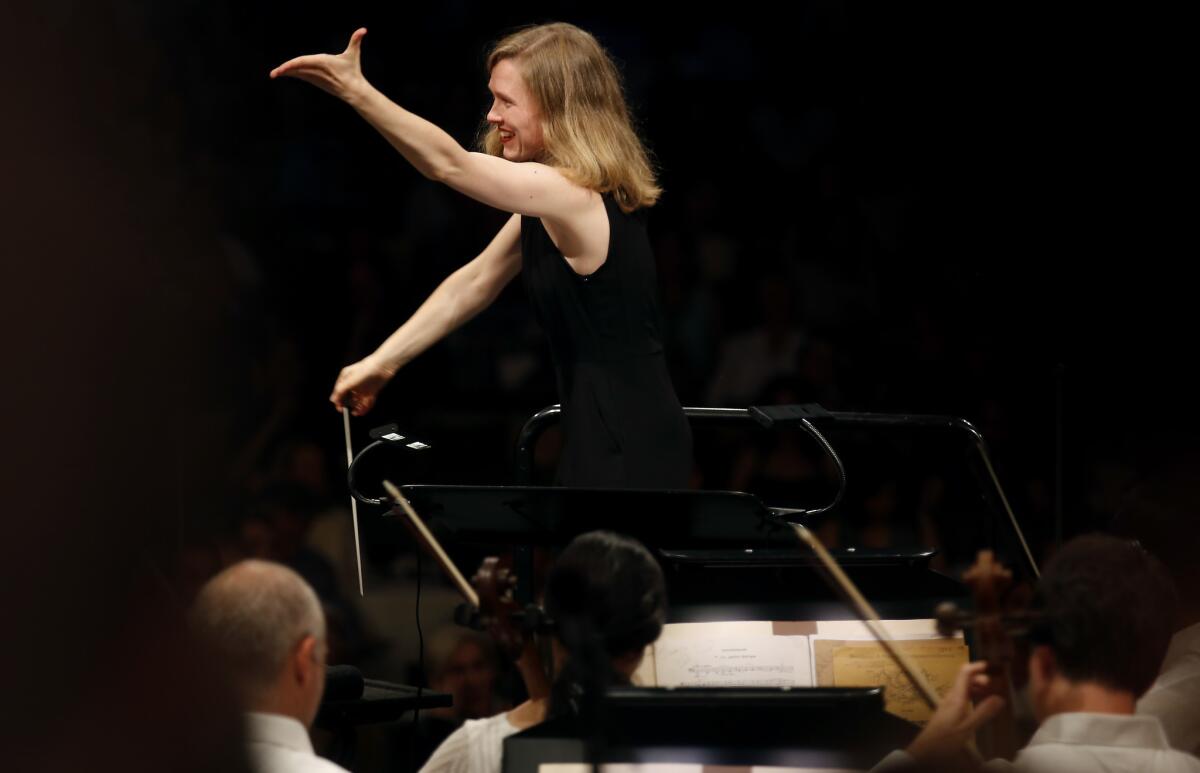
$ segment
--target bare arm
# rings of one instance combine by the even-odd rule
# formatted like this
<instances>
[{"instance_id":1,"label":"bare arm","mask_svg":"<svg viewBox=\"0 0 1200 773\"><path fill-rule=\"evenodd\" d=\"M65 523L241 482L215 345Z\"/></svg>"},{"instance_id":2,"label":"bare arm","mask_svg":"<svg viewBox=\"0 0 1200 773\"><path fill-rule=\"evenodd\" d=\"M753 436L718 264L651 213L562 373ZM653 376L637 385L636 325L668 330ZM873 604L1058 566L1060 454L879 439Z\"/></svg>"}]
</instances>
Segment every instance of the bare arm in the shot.
<instances>
[{"instance_id":1,"label":"bare arm","mask_svg":"<svg viewBox=\"0 0 1200 773\"><path fill-rule=\"evenodd\" d=\"M425 177L444 184L469 197L503 211L564 222L574 220L592 201L591 192L566 180L556 169L536 162L515 163L498 157L476 152L468 152L443 130L399 106L367 83L348 103L369 123Z\"/></svg>"},{"instance_id":2,"label":"bare arm","mask_svg":"<svg viewBox=\"0 0 1200 773\"><path fill-rule=\"evenodd\" d=\"M343 369L329 398L339 408L344 404L351 406L355 415L363 415L373 406L378 392L404 365L490 305L521 268L520 237L520 215L513 215L481 253L444 280L415 313L368 357Z\"/></svg>"},{"instance_id":3,"label":"bare arm","mask_svg":"<svg viewBox=\"0 0 1200 773\"><path fill-rule=\"evenodd\" d=\"M516 163L484 154L469 152L439 127L397 105L372 86L362 74L360 63L361 41L367 30L361 28L352 35L346 51L336 56L323 54L298 57L281 65L271 72L271 77L286 76L300 78L347 102L425 177L441 182L474 199L503 211L549 219L554 222L569 223L587 211L593 200L591 191L571 183L554 168L534 162Z\"/></svg>"}]
</instances>

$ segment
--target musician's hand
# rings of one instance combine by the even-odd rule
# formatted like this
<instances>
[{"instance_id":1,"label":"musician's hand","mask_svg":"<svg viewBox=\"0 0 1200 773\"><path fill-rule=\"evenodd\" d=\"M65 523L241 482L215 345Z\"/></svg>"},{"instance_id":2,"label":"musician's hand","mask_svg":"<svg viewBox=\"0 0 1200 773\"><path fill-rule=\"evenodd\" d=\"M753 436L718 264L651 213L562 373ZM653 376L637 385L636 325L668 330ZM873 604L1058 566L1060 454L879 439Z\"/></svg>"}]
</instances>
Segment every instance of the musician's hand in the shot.
<instances>
[{"instance_id":1,"label":"musician's hand","mask_svg":"<svg viewBox=\"0 0 1200 773\"><path fill-rule=\"evenodd\" d=\"M389 370L370 356L342 369L338 377L329 399L339 409L344 406L350 408L353 416L362 416L374 406L378 393L394 375L394 371Z\"/></svg>"},{"instance_id":2,"label":"musician's hand","mask_svg":"<svg viewBox=\"0 0 1200 773\"><path fill-rule=\"evenodd\" d=\"M906 750L919 762L925 765L936 765L953 761L958 769L971 769L965 751L967 744L977 729L996 716L1004 707L1004 699L994 695L973 706L971 698L987 686L988 676L984 673L987 664L981 661L966 664L961 668L953 686L927 724Z\"/></svg>"},{"instance_id":3,"label":"musician's hand","mask_svg":"<svg viewBox=\"0 0 1200 773\"><path fill-rule=\"evenodd\" d=\"M306 81L343 100L350 101L366 84L360 65L361 40L368 30L359 28L352 35L346 49L339 55L321 54L301 56L290 60L273 69L269 75L273 79L281 76L294 77Z\"/></svg>"}]
</instances>

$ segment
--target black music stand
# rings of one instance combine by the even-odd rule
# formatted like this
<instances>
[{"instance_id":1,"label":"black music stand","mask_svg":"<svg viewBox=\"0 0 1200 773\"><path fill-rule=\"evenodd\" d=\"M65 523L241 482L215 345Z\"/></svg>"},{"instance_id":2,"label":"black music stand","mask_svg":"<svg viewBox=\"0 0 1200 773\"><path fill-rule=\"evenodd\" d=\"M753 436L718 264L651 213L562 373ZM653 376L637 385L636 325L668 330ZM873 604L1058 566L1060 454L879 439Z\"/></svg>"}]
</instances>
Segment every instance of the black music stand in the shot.
<instances>
[{"instance_id":1,"label":"black music stand","mask_svg":"<svg viewBox=\"0 0 1200 773\"><path fill-rule=\"evenodd\" d=\"M452 545L560 547L579 534L602 527L640 539L664 564L670 600L669 622L756 620L787 621L851 620L857 617L831 588L820 565L787 524L752 494L724 491L584 490L553 487L451 486L407 485L400 490L439 537ZM884 712L881 688L701 689L628 688L611 691L599 722L582 732L563 721L551 722L506 740L504 773L535 773L540 763L662 761L868 769L891 749L904 747L917 730L912 724ZM837 560L885 618L930 618L937 602L966 596L960 584L929 569L932 550L834 550ZM533 574L518 564L521 579Z\"/></svg>"},{"instance_id":2,"label":"black music stand","mask_svg":"<svg viewBox=\"0 0 1200 773\"><path fill-rule=\"evenodd\" d=\"M331 760L346 767L353 761L357 737L357 726L398 721L406 714L417 709L424 710L452 706L452 695L444 693L372 679L363 679L361 695L333 695L322 701L313 726L333 735L326 753Z\"/></svg>"},{"instance_id":3,"label":"black music stand","mask_svg":"<svg viewBox=\"0 0 1200 773\"><path fill-rule=\"evenodd\" d=\"M791 528L751 493L724 491L595 490L554 487L407 485L400 489L440 539L450 544L514 547L520 581L516 596L524 603L532 600L530 546L561 547L578 535L597 528L609 529L636 538L657 554L666 571L671 601L670 622L717 620L818 620L855 619L855 615L831 587L811 551L800 543ZM854 582L873 600L884 618L927 618L940 601L966 599L963 585L928 568L934 550L871 550L832 551Z\"/></svg>"},{"instance_id":4,"label":"black music stand","mask_svg":"<svg viewBox=\"0 0 1200 773\"><path fill-rule=\"evenodd\" d=\"M322 701L314 725L321 728L335 731L348 727L376 723L397 721L405 714L416 709L423 710L450 707L452 703L452 695L422 688L418 699L418 689L412 686L396 684L378 680L365 679L361 697Z\"/></svg>"},{"instance_id":5,"label":"black music stand","mask_svg":"<svg viewBox=\"0 0 1200 773\"><path fill-rule=\"evenodd\" d=\"M994 468L987 444L979 430L963 418L945 415L899 414L829 411L816 404L759 406L739 408L684 407L683 412L690 422L711 425L757 425L771 430L802 425L811 433L818 433L818 426L826 431L868 430L881 432L916 432L955 436L964 441L983 467L983 474L977 481L982 498L1000 518L996 525L1002 526L994 536L994 541L1008 543L1015 563L1012 568L1036 579L1039 573L1037 564ZM545 429L559 421L562 411L561 405L553 405L540 410L528 419L519 434L515 451L516 481L524 483L533 479L534 451L538 439ZM852 477L855 473L852 467L846 473ZM783 513L783 508L767 508Z\"/></svg>"},{"instance_id":6,"label":"black music stand","mask_svg":"<svg viewBox=\"0 0 1200 773\"><path fill-rule=\"evenodd\" d=\"M672 689L623 687L610 690L600 710L600 720L588 729L576 721L553 721L510 737L505 741L503 773L537 773L539 765L547 763L683 763L730 766L764 765L798 767L869 769L892 749L903 748L917 734L916 726L884 712L882 688L688 688Z\"/></svg>"},{"instance_id":7,"label":"black music stand","mask_svg":"<svg viewBox=\"0 0 1200 773\"><path fill-rule=\"evenodd\" d=\"M753 495L730 491L584 489L526 486L478 486L404 485L400 489L421 516L451 540L472 543L558 547L566 544L575 536L596 529L610 529L633 537L652 547L732 549L787 547L797 542L791 530Z\"/></svg>"}]
</instances>

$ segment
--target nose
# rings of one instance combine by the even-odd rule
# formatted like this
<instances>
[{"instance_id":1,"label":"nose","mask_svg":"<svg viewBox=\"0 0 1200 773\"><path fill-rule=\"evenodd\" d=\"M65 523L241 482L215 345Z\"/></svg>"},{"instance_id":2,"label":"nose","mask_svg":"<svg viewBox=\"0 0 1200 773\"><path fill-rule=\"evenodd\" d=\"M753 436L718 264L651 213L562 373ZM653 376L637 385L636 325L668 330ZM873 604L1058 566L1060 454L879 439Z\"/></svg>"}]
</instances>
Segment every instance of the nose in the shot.
<instances>
[{"instance_id":1,"label":"nose","mask_svg":"<svg viewBox=\"0 0 1200 773\"><path fill-rule=\"evenodd\" d=\"M497 110L497 103L493 102L486 116L486 121L495 124L499 124L502 120L502 119Z\"/></svg>"}]
</instances>

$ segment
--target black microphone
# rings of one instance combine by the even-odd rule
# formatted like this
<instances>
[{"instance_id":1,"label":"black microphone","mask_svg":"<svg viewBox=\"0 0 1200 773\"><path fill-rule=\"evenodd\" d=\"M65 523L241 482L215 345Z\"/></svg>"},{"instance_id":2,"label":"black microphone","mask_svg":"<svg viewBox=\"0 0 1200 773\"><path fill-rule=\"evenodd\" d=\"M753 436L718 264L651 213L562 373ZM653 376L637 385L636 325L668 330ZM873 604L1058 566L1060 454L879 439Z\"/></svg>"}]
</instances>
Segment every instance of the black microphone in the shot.
<instances>
[{"instance_id":1,"label":"black microphone","mask_svg":"<svg viewBox=\"0 0 1200 773\"><path fill-rule=\"evenodd\" d=\"M326 666L326 680L323 701L331 701L354 700L361 698L364 691L364 679L361 673L357 668L347 665Z\"/></svg>"}]
</instances>

